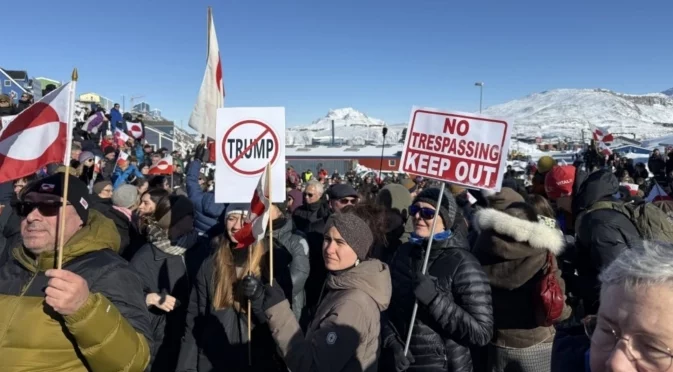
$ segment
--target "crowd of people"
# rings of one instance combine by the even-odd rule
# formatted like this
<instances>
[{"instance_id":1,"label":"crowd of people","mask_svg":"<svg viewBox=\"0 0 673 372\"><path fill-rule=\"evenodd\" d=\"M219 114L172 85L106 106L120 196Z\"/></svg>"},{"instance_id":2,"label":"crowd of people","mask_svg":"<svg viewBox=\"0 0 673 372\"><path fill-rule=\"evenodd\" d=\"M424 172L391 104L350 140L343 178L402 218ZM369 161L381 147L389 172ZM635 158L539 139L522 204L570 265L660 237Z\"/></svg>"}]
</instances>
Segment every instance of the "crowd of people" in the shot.
<instances>
[{"instance_id":1,"label":"crowd of people","mask_svg":"<svg viewBox=\"0 0 673 372\"><path fill-rule=\"evenodd\" d=\"M624 189L619 180L643 178L643 196L658 181L620 159L603 159L603 163L562 165L543 156L531 171L529 185L508 173L499 192L480 191L397 173L385 179L335 173L287 170L287 202L269 205L270 226L264 239L246 245L238 241L251 205L215 202L213 174L206 165L210 157L205 142L185 154L150 147L131 135L125 142L110 134L117 129L131 134L124 123L139 120L117 112L107 114L104 127L92 133L79 122L73 134L71 164L52 164L36 174L0 186L0 366L3 371L353 371L502 371L668 371L673 359L672 320L667 303L673 303L673 226L667 216L671 201L648 201ZM174 165L173 174L153 175L152 168L170 154ZM69 185L62 236L58 231L66 178ZM59 237L63 236L63 268L56 268ZM429 248L428 270L421 269ZM102 112L95 107L86 116ZM419 306L412 324L415 303Z\"/></svg>"}]
</instances>

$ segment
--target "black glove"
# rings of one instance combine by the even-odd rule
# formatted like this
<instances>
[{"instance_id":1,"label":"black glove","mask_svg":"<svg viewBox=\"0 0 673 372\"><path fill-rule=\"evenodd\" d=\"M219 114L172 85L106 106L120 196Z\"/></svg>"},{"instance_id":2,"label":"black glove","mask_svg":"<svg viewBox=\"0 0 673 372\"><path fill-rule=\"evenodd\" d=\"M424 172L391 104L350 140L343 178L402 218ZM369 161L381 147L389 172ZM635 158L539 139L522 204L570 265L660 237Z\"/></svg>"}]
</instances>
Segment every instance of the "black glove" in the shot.
<instances>
[{"instance_id":1,"label":"black glove","mask_svg":"<svg viewBox=\"0 0 673 372\"><path fill-rule=\"evenodd\" d=\"M245 299L250 300L252 312L260 324L266 323L266 318L263 307L264 297L264 286L259 279L249 275L240 280L237 291L239 297Z\"/></svg>"},{"instance_id":2,"label":"black glove","mask_svg":"<svg viewBox=\"0 0 673 372\"><path fill-rule=\"evenodd\" d=\"M264 286L264 293L263 310L265 311L278 304L286 299L284 291L278 283L275 283L273 286L267 285Z\"/></svg>"},{"instance_id":3,"label":"black glove","mask_svg":"<svg viewBox=\"0 0 673 372\"><path fill-rule=\"evenodd\" d=\"M397 372L402 372L407 370L415 361L413 356L409 350L406 356L404 354L404 349L402 345L395 341L391 347L394 357L394 367Z\"/></svg>"},{"instance_id":4,"label":"black glove","mask_svg":"<svg viewBox=\"0 0 673 372\"><path fill-rule=\"evenodd\" d=\"M416 297L420 303L426 306L430 304L438 294L436 287L435 281L429 276L425 274L417 273L417 276L414 282L414 293Z\"/></svg>"}]
</instances>

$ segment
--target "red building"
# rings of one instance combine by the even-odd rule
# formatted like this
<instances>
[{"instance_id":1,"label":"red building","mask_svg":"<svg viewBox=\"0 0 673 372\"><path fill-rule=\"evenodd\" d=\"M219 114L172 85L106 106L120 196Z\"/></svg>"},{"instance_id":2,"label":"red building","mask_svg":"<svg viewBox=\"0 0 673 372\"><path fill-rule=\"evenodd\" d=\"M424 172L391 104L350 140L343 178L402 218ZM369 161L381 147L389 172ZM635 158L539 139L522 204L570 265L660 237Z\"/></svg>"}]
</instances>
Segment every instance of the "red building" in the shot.
<instances>
[{"instance_id":1,"label":"red building","mask_svg":"<svg viewBox=\"0 0 673 372\"><path fill-rule=\"evenodd\" d=\"M330 174L337 171L341 174L353 169L359 164L373 170L379 170L380 166L383 172L388 172L399 171L402 148L401 143L384 147L378 146L350 147L346 146L337 147L321 146L297 147L286 147L286 162L288 166L293 166L296 171L300 173L306 170L310 170L314 172L324 168Z\"/></svg>"}]
</instances>

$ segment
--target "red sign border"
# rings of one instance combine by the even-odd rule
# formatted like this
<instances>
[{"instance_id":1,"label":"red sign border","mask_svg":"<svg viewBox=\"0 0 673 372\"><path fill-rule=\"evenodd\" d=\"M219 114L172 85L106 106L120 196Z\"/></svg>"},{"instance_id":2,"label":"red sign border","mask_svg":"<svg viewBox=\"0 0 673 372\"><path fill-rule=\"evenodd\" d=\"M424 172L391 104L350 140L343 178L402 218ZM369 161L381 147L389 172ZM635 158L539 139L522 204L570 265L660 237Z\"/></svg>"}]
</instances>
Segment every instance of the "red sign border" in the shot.
<instances>
[{"instance_id":1,"label":"red sign border","mask_svg":"<svg viewBox=\"0 0 673 372\"><path fill-rule=\"evenodd\" d=\"M411 141L411 136L414 132L414 128L416 120L417 114L422 113L434 115L439 115L466 119L483 121L498 124L503 124L505 127L501 144L501 151L504 147L509 126L509 125L506 121L493 119L476 117L457 114L454 114L437 111L433 111L421 109L416 109L413 114L410 131L407 134L407 141ZM431 175L418 173L419 172L406 169L406 160L408 156L409 150L414 151L418 151L413 149L409 149L411 143L405 143L404 156L401 160L402 164L402 171L406 173L411 173L438 180L444 182L448 182L471 187L476 187L473 185L456 181L450 181L436 178ZM500 167L502 160L503 153L501 152L498 158L497 166ZM502 172L499 168L497 172ZM479 162L477 159L473 161Z\"/></svg>"},{"instance_id":2,"label":"red sign border","mask_svg":"<svg viewBox=\"0 0 673 372\"><path fill-rule=\"evenodd\" d=\"M227 158L225 146L226 144L226 140L232 131L238 127L245 124L257 124L268 130L271 134L276 145L275 151L270 163L272 167L278 158L280 147L279 141L274 128L267 124L258 120L246 119L236 123L226 131L223 137L221 146L222 156L225 162L233 172L245 176L252 176L260 174L264 171L265 167L263 167L257 171L245 171L237 169L230 159Z\"/></svg>"}]
</instances>

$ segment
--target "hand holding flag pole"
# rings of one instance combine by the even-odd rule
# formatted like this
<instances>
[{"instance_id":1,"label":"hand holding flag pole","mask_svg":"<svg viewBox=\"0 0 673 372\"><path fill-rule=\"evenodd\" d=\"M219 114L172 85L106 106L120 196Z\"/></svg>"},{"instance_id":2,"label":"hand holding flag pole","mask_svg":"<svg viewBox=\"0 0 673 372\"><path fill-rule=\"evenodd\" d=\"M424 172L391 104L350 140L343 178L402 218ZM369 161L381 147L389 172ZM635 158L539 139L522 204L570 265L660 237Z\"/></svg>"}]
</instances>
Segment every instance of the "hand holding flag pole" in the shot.
<instances>
[{"instance_id":1,"label":"hand holding flag pole","mask_svg":"<svg viewBox=\"0 0 673 372\"><path fill-rule=\"evenodd\" d=\"M64 161L65 169L63 191L62 204L58 221L59 240L58 243L57 269L62 269L63 258L64 236L67 201L68 190L69 188L71 151L72 139L72 126L74 119L75 93L76 87L76 83L78 79L78 72L76 68L72 72L71 81L72 79L72 87L70 90L70 97L68 111L68 119L66 133L66 150L64 156Z\"/></svg>"}]
</instances>

